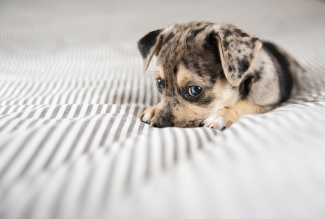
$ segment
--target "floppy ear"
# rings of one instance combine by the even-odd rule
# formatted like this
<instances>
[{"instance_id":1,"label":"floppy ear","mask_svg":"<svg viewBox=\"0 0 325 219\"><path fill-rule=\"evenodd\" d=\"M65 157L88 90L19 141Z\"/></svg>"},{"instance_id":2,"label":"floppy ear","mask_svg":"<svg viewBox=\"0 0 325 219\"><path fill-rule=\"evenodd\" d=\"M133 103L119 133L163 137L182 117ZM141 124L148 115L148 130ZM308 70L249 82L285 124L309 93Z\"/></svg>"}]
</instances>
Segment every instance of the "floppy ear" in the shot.
<instances>
[{"instance_id":1,"label":"floppy ear","mask_svg":"<svg viewBox=\"0 0 325 219\"><path fill-rule=\"evenodd\" d=\"M161 47L162 41L161 33L163 30L164 29L160 29L158 30L157 30L150 32L138 41L137 46L138 44L138 48L143 59L143 67L144 65L143 72L145 72L146 71L148 67L152 57L156 52L156 54L157 56Z\"/></svg>"},{"instance_id":2,"label":"floppy ear","mask_svg":"<svg viewBox=\"0 0 325 219\"><path fill-rule=\"evenodd\" d=\"M239 29L233 25L229 24L226 24L217 29L215 35L218 39L218 45L220 53L221 60L224 73L227 79L232 86L238 86L241 82L252 63L260 50L262 46L262 42L257 38L251 36Z\"/></svg>"}]
</instances>

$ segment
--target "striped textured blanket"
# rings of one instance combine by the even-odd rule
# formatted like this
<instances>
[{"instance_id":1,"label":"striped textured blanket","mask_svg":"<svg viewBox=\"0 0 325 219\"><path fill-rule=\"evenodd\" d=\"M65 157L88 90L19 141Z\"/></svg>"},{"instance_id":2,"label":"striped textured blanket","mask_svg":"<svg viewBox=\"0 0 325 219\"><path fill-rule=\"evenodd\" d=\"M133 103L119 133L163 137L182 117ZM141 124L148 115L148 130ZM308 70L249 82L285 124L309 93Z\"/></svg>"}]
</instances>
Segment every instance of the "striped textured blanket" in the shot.
<instances>
[{"instance_id":1,"label":"striped textured blanket","mask_svg":"<svg viewBox=\"0 0 325 219\"><path fill-rule=\"evenodd\" d=\"M52 219L93 218L251 218L325 218L325 25L325 2L313 0L183 1L164 1L34 0L2 0L0 7L0 218ZM265 115L246 115L228 129L222 132L207 128L171 128L157 129L141 122L140 116L145 108L158 102L160 97L153 79L154 63L146 74L141 74L142 62L135 43L149 31L164 27L173 22L186 22L197 19L215 22L230 22L260 38L277 43L295 57L308 70L307 90Z\"/></svg>"}]
</instances>

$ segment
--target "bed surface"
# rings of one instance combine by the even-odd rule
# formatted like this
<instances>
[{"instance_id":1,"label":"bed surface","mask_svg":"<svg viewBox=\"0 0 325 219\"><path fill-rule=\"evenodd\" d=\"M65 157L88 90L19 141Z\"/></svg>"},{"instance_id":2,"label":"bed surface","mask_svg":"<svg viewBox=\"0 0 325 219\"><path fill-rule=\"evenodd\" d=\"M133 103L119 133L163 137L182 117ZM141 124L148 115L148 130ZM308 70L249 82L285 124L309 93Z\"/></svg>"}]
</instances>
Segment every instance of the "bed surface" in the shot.
<instances>
[{"instance_id":1,"label":"bed surface","mask_svg":"<svg viewBox=\"0 0 325 219\"><path fill-rule=\"evenodd\" d=\"M325 2L308 0L190 1L91 1L63 0L51 1L31 0L27 1L5 0L0 3L0 218L58 219L87 218L250 218L325 218L325 12ZM274 42L282 47L295 57L308 72L307 88L304 92L272 111L262 115L246 115L224 132L206 128L171 128L157 129L141 122L140 117L145 108L158 102L160 97L154 81L155 59L146 74L142 74L142 60L136 48L136 41L150 31L164 27L174 22L180 23L198 19L216 22L229 22L262 39Z\"/></svg>"}]
</instances>

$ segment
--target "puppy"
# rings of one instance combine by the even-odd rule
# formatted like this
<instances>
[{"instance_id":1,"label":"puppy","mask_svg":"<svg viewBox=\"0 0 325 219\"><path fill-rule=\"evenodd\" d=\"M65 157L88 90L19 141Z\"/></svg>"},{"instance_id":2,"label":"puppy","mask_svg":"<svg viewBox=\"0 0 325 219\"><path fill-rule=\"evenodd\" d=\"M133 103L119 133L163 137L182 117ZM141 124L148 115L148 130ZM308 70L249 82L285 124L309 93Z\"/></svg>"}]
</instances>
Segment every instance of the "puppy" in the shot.
<instances>
[{"instance_id":1,"label":"puppy","mask_svg":"<svg viewBox=\"0 0 325 219\"><path fill-rule=\"evenodd\" d=\"M268 42L263 42L259 39L250 35L231 24L218 24L201 21L194 21L188 23L171 25L166 28L152 31L139 40L137 45L143 60L144 67L142 72L145 72L154 54L157 56L156 84L161 96L161 101L156 105L145 110L142 116L142 121L157 127L194 127L203 126L221 130L228 127L241 117L247 114L255 114L267 112L296 93L299 88L299 77L304 71L296 61L280 48Z\"/></svg>"}]
</instances>

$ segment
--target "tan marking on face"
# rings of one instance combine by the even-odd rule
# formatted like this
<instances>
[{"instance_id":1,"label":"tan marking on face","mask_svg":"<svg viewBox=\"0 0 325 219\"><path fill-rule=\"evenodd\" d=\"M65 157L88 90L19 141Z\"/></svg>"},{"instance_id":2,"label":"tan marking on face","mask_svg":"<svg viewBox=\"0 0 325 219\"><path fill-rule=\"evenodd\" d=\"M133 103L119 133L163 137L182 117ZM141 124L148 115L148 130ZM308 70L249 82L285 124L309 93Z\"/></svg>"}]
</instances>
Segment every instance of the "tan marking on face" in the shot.
<instances>
[{"instance_id":1,"label":"tan marking on face","mask_svg":"<svg viewBox=\"0 0 325 219\"><path fill-rule=\"evenodd\" d=\"M205 80L192 71L187 69L181 64L179 67L177 74L177 83L180 88L184 88L186 86L199 86L204 87L205 84L206 86L206 80Z\"/></svg>"},{"instance_id":2,"label":"tan marking on face","mask_svg":"<svg viewBox=\"0 0 325 219\"><path fill-rule=\"evenodd\" d=\"M217 81L217 83L216 83L211 91L211 93L212 93L216 94L216 98L214 102L213 103L214 107L213 108L213 113L217 110L222 108L234 105L238 100L239 98L239 94L238 89L233 89L229 82L225 80L226 81Z\"/></svg>"},{"instance_id":3,"label":"tan marking on face","mask_svg":"<svg viewBox=\"0 0 325 219\"><path fill-rule=\"evenodd\" d=\"M155 79L156 77L156 79L159 78L163 80L165 80L165 76L163 68L161 66L157 66L156 73Z\"/></svg>"},{"instance_id":4,"label":"tan marking on face","mask_svg":"<svg viewBox=\"0 0 325 219\"><path fill-rule=\"evenodd\" d=\"M208 105L196 105L195 103L189 102L183 99L181 100L177 111L173 110L174 119L173 123L178 127L195 127L199 126L201 122L208 117L216 113L217 111L226 107L233 106L237 102L239 98L239 94L237 90L231 89L231 85L226 81L222 82L218 82L211 90L206 91L205 95L212 95L215 99Z\"/></svg>"},{"instance_id":5,"label":"tan marking on face","mask_svg":"<svg viewBox=\"0 0 325 219\"><path fill-rule=\"evenodd\" d=\"M161 96L161 100L157 105L156 110L156 114L158 114L158 113L163 111L165 108L165 107L168 103L168 97L167 97L164 95Z\"/></svg>"}]
</instances>

